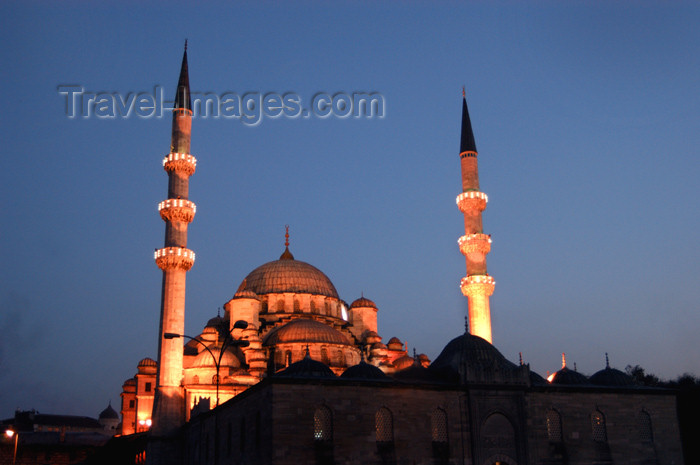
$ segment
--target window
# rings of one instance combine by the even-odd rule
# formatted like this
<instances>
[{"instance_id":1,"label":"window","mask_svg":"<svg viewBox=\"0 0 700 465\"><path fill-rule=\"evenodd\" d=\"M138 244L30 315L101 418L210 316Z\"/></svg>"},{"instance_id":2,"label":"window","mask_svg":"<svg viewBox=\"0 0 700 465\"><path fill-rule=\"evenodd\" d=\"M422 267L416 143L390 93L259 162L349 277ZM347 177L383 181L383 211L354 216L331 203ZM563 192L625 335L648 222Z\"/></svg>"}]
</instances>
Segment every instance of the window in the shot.
<instances>
[{"instance_id":1,"label":"window","mask_svg":"<svg viewBox=\"0 0 700 465\"><path fill-rule=\"evenodd\" d=\"M192 380L193 384L199 384L199 379L198 375L194 375Z\"/></svg>"},{"instance_id":2,"label":"window","mask_svg":"<svg viewBox=\"0 0 700 465\"><path fill-rule=\"evenodd\" d=\"M337 353L338 365L341 366L345 366L346 364L346 360L344 352L342 350L338 350Z\"/></svg>"},{"instance_id":3,"label":"window","mask_svg":"<svg viewBox=\"0 0 700 465\"><path fill-rule=\"evenodd\" d=\"M281 299L277 301L277 311L279 312L283 312L284 310L284 300L281 300Z\"/></svg>"},{"instance_id":4,"label":"window","mask_svg":"<svg viewBox=\"0 0 700 465\"><path fill-rule=\"evenodd\" d=\"M135 408L135 400L129 400L129 408Z\"/></svg>"},{"instance_id":5,"label":"window","mask_svg":"<svg viewBox=\"0 0 700 465\"><path fill-rule=\"evenodd\" d=\"M326 348L322 346L321 351L321 360L324 364L329 365L330 363L329 357L328 356L328 352Z\"/></svg>"},{"instance_id":6,"label":"window","mask_svg":"<svg viewBox=\"0 0 700 465\"><path fill-rule=\"evenodd\" d=\"M440 408L436 408L433 412L431 418L431 427L432 441L440 443L446 443L448 439L447 428L447 416L445 411Z\"/></svg>"},{"instance_id":7,"label":"window","mask_svg":"<svg viewBox=\"0 0 700 465\"><path fill-rule=\"evenodd\" d=\"M606 430L605 419L603 413L597 410L591 414L592 437L595 442L607 442L607 435Z\"/></svg>"},{"instance_id":8,"label":"window","mask_svg":"<svg viewBox=\"0 0 700 465\"><path fill-rule=\"evenodd\" d=\"M393 421L391 412L387 408L383 407L377 411L375 416L376 438L376 442L393 442Z\"/></svg>"},{"instance_id":9,"label":"window","mask_svg":"<svg viewBox=\"0 0 700 465\"><path fill-rule=\"evenodd\" d=\"M151 392L152 388L152 383L150 382L146 382L145 385L145 392Z\"/></svg>"},{"instance_id":10,"label":"window","mask_svg":"<svg viewBox=\"0 0 700 465\"><path fill-rule=\"evenodd\" d=\"M287 350L285 353L285 363L287 367L292 364L292 355L290 350Z\"/></svg>"},{"instance_id":11,"label":"window","mask_svg":"<svg viewBox=\"0 0 700 465\"><path fill-rule=\"evenodd\" d=\"M651 418L650 414L643 410L639 412L638 420L640 440L644 443L653 443L653 434Z\"/></svg>"},{"instance_id":12,"label":"window","mask_svg":"<svg viewBox=\"0 0 700 465\"><path fill-rule=\"evenodd\" d=\"M327 406L322 406L317 408L314 414L314 441L332 441L333 437L333 431L332 412Z\"/></svg>"},{"instance_id":13,"label":"window","mask_svg":"<svg viewBox=\"0 0 700 465\"><path fill-rule=\"evenodd\" d=\"M547 437L550 442L562 442L562 435L561 418L559 413L555 409L550 409L546 415L546 421Z\"/></svg>"},{"instance_id":14,"label":"window","mask_svg":"<svg viewBox=\"0 0 700 465\"><path fill-rule=\"evenodd\" d=\"M293 304L293 312L296 313L300 313L301 311L300 305L300 301L296 299L294 299Z\"/></svg>"},{"instance_id":15,"label":"window","mask_svg":"<svg viewBox=\"0 0 700 465\"><path fill-rule=\"evenodd\" d=\"M217 374L213 375L211 380L211 384L218 384L219 380L219 378Z\"/></svg>"}]
</instances>

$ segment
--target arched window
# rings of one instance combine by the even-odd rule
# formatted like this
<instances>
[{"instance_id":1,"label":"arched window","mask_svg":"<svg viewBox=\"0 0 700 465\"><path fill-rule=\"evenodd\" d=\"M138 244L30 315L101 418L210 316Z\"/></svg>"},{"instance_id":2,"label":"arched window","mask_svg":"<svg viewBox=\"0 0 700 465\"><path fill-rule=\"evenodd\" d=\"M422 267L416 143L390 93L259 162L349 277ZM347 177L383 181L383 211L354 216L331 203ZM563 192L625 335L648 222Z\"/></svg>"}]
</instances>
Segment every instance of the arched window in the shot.
<instances>
[{"instance_id":1,"label":"arched window","mask_svg":"<svg viewBox=\"0 0 700 465\"><path fill-rule=\"evenodd\" d=\"M317 408L314 414L314 441L332 441L333 437L333 431L332 412L327 406L322 406Z\"/></svg>"},{"instance_id":2,"label":"arched window","mask_svg":"<svg viewBox=\"0 0 700 465\"><path fill-rule=\"evenodd\" d=\"M301 313L300 302L298 299L294 299L293 304L293 312L296 313Z\"/></svg>"},{"instance_id":3,"label":"arched window","mask_svg":"<svg viewBox=\"0 0 700 465\"><path fill-rule=\"evenodd\" d=\"M653 434L651 418L650 414L643 410L639 412L638 419L639 433L641 442L646 443L653 443Z\"/></svg>"},{"instance_id":4,"label":"arched window","mask_svg":"<svg viewBox=\"0 0 700 465\"><path fill-rule=\"evenodd\" d=\"M285 303L283 299L281 299L277 301L277 310L278 312L282 312L284 311Z\"/></svg>"},{"instance_id":5,"label":"arched window","mask_svg":"<svg viewBox=\"0 0 700 465\"><path fill-rule=\"evenodd\" d=\"M316 313L316 304L314 300L312 298L310 301L310 312L312 313Z\"/></svg>"},{"instance_id":6,"label":"arched window","mask_svg":"<svg viewBox=\"0 0 700 465\"><path fill-rule=\"evenodd\" d=\"M287 367L292 364L292 355L291 350L286 350L285 353L285 363Z\"/></svg>"},{"instance_id":7,"label":"arched window","mask_svg":"<svg viewBox=\"0 0 700 465\"><path fill-rule=\"evenodd\" d=\"M550 409L546 415L546 419L547 437L550 442L562 442L562 431L561 418L559 413L555 409Z\"/></svg>"},{"instance_id":8,"label":"arched window","mask_svg":"<svg viewBox=\"0 0 700 465\"><path fill-rule=\"evenodd\" d=\"M392 415L389 409L382 407L376 412L375 417L376 437L376 441L384 443L387 442L393 442L393 422Z\"/></svg>"},{"instance_id":9,"label":"arched window","mask_svg":"<svg viewBox=\"0 0 700 465\"><path fill-rule=\"evenodd\" d=\"M212 376L211 384L217 384L219 379L217 374L216 376L216 374Z\"/></svg>"},{"instance_id":10,"label":"arched window","mask_svg":"<svg viewBox=\"0 0 700 465\"><path fill-rule=\"evenodd\" d=\"M199 384L199 377L198 375L194 375L192 380L193 384Z\"/></svg>"},{"instance_id":11,"label":"arched window","mask_svg":"<svg viewBox=\"0 0 700 465\"><path fill-rule=\"evenodd\" d=\"M605 419L603 413L597 410L591 414L592 439L597 442L607 442L607 437Z\"/></svg>"},{"instance_id":12,"label":"arched window","mask_svg":"<svg viewBox=\"0 0 700 465\"><path fill-rule=\"evenodd\" d=\"M346 360L344 352L342 350L338 350L337 352L338 364L340 366L345 366L346 364Z\"/></svg>"},{"instance_id":13,"label":"arched window","mask_svg":"<svg viewBox=\"0 0 700 465\"><path fill-rule=\"evenodd\" d=\"M433 412L431 416L431 428L432 440L433 442L446 443L448 439L447 430L447 415L445 411L440 408L436 408Z\"/></svg>"},{"instance_id":14,"label":"arched window","mask_svg":"<svg viewBox=\"0 0 700 465\"><path fill-rule=\"evenodd\" d=\"M321 350L321 360L324 364L329 365L330 365L330 362L327 349L326 347L322 347Z\"/></svg>"}]
</instances>

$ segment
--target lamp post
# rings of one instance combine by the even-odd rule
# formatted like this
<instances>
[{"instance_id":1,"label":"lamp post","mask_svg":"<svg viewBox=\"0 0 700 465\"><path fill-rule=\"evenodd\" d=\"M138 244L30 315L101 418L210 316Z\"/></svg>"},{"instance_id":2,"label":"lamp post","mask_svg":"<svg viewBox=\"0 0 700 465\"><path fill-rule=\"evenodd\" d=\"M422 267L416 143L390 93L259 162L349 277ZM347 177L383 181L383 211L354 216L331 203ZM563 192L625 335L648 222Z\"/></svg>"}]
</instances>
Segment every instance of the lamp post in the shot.
<instances>
[{"instance_id":1,"label":"lamp post","mask_svg":"<svg viewBox=\"0 0 700 465\"><path fill-rule=\"evenodd\" d=\"M18 441L19 433L11 429L7 429L5 432L6 437L10 438L11 440L14 436L14 442L13 465L17 464L16 463Z\"/></svg>"},{"instance_id":2,"label":"lamp post","mask_svg":"<svg viewBox=\"0 0 700 465\"><path fill-rule=\"evenodd\" d=\"M172 333L164 333L163 336L166 339L173 339L183 337L196 342L202 346L211 356L214 362L216 371L216 405L218 408L219 402L220 368L224 351L229 347L246 347L249 345L249 341L245 340L237 340L233 338L230 330L228 330L217 357L203 341L197 338L182 334ZM247 329L248 323L243 320L239 320L234 323L233 329Z\"/></svg>"}]
</instances>

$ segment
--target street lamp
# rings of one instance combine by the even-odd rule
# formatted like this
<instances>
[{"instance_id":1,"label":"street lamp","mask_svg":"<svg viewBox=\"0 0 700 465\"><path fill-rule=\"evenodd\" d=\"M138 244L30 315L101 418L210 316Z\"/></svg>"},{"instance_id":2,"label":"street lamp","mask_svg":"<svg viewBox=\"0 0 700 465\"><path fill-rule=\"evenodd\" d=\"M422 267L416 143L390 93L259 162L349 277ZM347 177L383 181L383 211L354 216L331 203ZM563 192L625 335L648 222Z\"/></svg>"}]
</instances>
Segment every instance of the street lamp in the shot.
<instances>
[{"instance_id":1,"label":"street lamp","mask_svg":"<svg viewBox=\"0 0 700 465\"><path fill-rule=\"evenodd\" d=\"M6 437L10 439L14 438L14 446L13 461L13 465L15 465L16 461L17 453L18 441L19 433L11 429L7 429L5 432Z\"/></svg>"},{"instance_id":2,"label":"street lamp","mask_svg":"<svg viewBox=\"0 0 700 465\"><path fill-rule=\"evenodd\" d=\"M249 341L245 340L238 340L234 339L231 333L231 330L228 330L225 337L217 357L203 341L197 338L182 334L172 333L164 333L163 336L166 339L173 339L183 337L194 341L198 343L208 351L214 361L216 370L216 405L218 408L219 402L220 366L224 351L229 347L246 347L249 345ZM248 323L243 320L237 320L234 324L232 329L247 329Z\"/></svg>"}]
</instances>

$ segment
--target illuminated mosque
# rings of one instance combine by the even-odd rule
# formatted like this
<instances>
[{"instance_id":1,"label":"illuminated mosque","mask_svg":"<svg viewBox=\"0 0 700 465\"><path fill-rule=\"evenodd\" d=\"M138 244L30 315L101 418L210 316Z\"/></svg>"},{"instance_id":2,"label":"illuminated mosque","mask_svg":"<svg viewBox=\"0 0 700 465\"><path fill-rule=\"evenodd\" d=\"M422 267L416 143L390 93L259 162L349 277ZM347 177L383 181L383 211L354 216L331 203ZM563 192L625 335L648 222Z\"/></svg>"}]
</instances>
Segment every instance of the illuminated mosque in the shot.
<instances>
[{"instance_id":1,"label":"illuminated mosque","mask_svg":"<svg viewBox=\"0 0 700 465\"><path fill-rule=\"evenodd\" d=\"M395 336L385 342L377 326L378 305L362 295L349 305L341 299L330 279L319 269L294 257L290 250L288 230L282 255L246 274L222 313L210 319L197 337L184 336L185 276L194 263L195 253L187 247L187 226L195 217L196 205L189 198L189 179L195 172L197 160L190 153L192 110L186 47L174 103L171 147L162 164L168 176L168 197L157 207L166 226L165 245L154 253L156 264L163 272L158 361L146 357L139 362L135 376L123 383L121 432L124 436L147 431L149 447L135 460L153 464L403 464L540 465L569 464L682 464L675 394L668 390L635 386L628 375L608 366L589 378L565 365L548 381L531 371L527 364L510 362L492 345L489 299L496 285L485 264L492 240L483 230L482 215L488 199L479 187L478 156L465 96L462 100L462 129L459 154L462 188L455 202L464 217L464 233L457 243L466 260L466 275L461 282L461 291L468 299L467 331L450 341L433 363L424 355L408 354L405 345Z\"/></svg>"}]
</instances>

